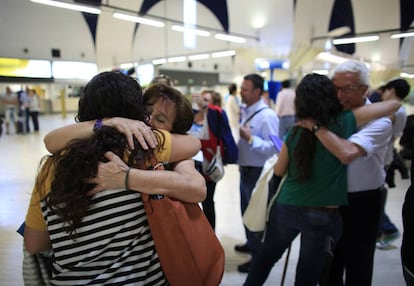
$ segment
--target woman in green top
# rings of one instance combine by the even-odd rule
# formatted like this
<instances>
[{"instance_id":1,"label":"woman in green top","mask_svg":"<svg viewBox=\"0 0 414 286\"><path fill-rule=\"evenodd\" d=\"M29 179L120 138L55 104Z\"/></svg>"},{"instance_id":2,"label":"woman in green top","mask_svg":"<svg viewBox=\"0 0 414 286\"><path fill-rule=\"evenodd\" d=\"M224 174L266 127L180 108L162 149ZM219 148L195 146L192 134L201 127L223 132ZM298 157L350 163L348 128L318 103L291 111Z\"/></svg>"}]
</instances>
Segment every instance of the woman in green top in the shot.
<instances>
[{"instance_id":1,"label":"woman in green top","mask_svg":"<svg viewBox=\"0 0 414 286\"><path fill-rule=\"evenodd\" d=\"M374 104L351 111L342 111L342 107L337 98L334 86L326 76L311 74L304 77L297 88L295 101L296 115L299 121L298 125L305 127L296 126L289 131L275 167L275 175L280 176L286 176L276 202L271 209L264 242L253 260L248 276L244 285L262 285L266 280L272 268L299 233L301 233L301 249L297 268L295 285L317 285L323 270L327 264L330 252L341 234L342 224L338 206L347 204L347 189L346 166L332 153L316 138L315 133L323 126L329 129L342 138L346 138L356 131L358 126L375 118L389 114L398 108L399 104L395 102L388 104Z\"/></svg>"}]
</instances>

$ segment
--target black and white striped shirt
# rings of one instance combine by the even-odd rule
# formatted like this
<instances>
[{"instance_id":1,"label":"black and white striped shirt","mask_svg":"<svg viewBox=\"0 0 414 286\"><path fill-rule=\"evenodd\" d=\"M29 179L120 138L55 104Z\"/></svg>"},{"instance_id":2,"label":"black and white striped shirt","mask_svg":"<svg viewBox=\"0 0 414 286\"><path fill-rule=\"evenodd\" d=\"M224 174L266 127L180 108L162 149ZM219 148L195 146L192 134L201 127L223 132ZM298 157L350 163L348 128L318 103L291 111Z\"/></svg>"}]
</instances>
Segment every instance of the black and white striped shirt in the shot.
<instances>
[{"instance_id":1,"label":"black and white striped shirt","mask_svg":"<svg viewBox=\"0 0 414 286\"><path fill-rule=\"evenodd\" d=\"M80 227L76 229L77 236L75 240L71 239L65 229L62 221L58 214L45 206L45 201L41 202L42 212L46 222L54 253L52 278L51 283L55 285L168 285L162 271L148 224L140 192L121 190L99 192L94 196Z\"/></svg>"}]
</instances>

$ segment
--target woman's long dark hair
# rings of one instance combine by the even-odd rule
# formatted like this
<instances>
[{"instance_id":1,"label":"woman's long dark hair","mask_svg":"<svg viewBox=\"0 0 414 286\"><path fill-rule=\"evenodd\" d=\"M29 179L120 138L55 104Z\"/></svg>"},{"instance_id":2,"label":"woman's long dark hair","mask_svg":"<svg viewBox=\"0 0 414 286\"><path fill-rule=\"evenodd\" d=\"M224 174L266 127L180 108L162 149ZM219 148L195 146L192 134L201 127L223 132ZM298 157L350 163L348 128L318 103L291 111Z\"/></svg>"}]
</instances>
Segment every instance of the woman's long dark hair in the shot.
<instances>
[{"instance_id":1,"label":"woman's long dark hair","mask_svg":"<svg viewBox=\"0 0 414 286\"><path fill-rule=\"evenodd\" d=\"M295 101L296 117L299 119L314 119L320 126L326 126L337 118L342 109L342 107L337 98L335 89L330 79L325 76L317 74L307 74L302 80L297 87ZM296 146L293 152L293 159L299 170L299 180L303 182L309 179L311 175L312 164L314 157L316 142L317 139L311 131L302 129ZM299 127L294 127L290 138L294 138L296 133L299 132Z\"/></svg>"},{"instance_id":2,"label":"woman's long dark hair","mask_svg":"<svg viewBox=\"0 0 414 286\"><path fill-rule=\"evenodd\" d=\"M94 132L93 137L71 141L66 147L49 158L47 165L42 168L51 166L54 171L54 178L51 186L51 190L46 197L46 205L57 212L66 224L68 232L73 235L83 218L89 206L91 198L87 193L96 185L87 183L87 179L96 176L99 162L104 160L104 153L108 151L114 152L129 165L142 169L146 167L153 161L153 150L143 150L135 139L135 150L129 150L124 135L111 127L104 127ZM148 117L144 110L141 87L136 80L128 76L114 72L104 72L93 78L85 88L79 102L79 111L77 117L78 121L85 121L100 118L117 116L145 121ZM45 183L45 174L38 179L37 184ZM159 149L163 144L163 138L159 138ZM160 137L161 133L155 133Z\"/></svg>"}]
</instances>

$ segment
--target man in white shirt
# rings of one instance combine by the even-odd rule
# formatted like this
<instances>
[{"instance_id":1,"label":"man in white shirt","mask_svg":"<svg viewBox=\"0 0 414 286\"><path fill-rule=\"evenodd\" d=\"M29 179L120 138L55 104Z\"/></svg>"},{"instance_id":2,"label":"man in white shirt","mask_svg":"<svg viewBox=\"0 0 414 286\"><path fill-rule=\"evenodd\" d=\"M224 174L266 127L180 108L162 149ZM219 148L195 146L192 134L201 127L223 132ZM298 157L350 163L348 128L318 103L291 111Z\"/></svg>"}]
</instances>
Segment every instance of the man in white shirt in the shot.
<instances>
[{"instance_id":1,"label":"man in white shirt","mask_svg":"<svg viewBox=\"0 0 414 286\"><path fill-rule=\"evenodd\" d=\"M391 136L392 128L391 120L385 117L372 121L361 127L359 131L347 139L353 143L355 152L352 162L348 166L348 195L349 205L341 207L343 223L343 234L333 252L334 256L330 270L327 285L371 285L373 268L374 254L381 211L383 186L385 181L384 160ZM356 61L348 61L335 67L333 74L332 81L337 90L338 97L344 109L347 110L367 104L371 104L367 98L369 82L369 71L364 63ZM345 271L345 282L342 280Z\"/></svg>"}]
</instances>

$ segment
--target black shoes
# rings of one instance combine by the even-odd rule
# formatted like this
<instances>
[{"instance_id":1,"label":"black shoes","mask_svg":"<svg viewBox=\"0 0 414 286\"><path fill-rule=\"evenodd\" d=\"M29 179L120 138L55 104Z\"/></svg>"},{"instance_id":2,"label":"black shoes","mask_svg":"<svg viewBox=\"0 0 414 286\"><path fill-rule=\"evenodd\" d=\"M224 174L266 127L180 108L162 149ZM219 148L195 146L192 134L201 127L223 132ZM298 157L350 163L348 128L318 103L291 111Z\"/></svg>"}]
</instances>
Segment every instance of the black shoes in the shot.
<instances>
[{"instance_id":1,"label":"black shoes","mask_svg":"<svg viewBox=\"0 0 414 286\"><path fill-rule=\"evenodd\" d=\"M245 244L238 244L234 246L235 251L242 253L250 254L250 249L246 242ZM238 265L238 267L237 268L240 273L248 273L250 268L250 259L248 262Z\"/></svg>"},{"instance_id":2,"label":"black shoes","mask_svg":"<svg viewBox=\"0 0 414 286\"><path fill-rule=\"evenodd\" d=\"M235 248L235 251L243 253L245 253L249 254L250 252L250 250L247 244L237 244L239 245L235 245L234 250Z\"/></svg>"},{"instance_id":3,"label":"black shoes","mask_svg":"<svg viewBox=\"0 0 414 286\"><path fill-rule=\"evenodd\" d=\"M247 262L243 264L239 265L238 266L238 271L241 273L248 273L250 268L250 261Z\"/></svg>"}]
</instances>

